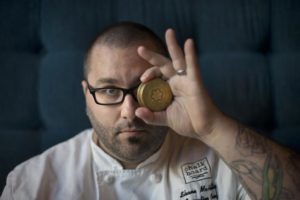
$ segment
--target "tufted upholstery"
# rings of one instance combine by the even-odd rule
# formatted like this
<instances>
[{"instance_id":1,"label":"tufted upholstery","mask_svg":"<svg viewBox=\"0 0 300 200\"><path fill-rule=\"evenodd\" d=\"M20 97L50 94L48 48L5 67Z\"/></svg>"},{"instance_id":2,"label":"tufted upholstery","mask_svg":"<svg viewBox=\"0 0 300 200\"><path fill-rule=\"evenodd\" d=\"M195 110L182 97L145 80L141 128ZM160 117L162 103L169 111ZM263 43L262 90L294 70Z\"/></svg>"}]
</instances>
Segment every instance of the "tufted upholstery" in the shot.
<instances>
[{"instance_id":1,"label":"tufted upholstery","mask_svg":"<svg viewBox=\"0 0 300 200\"><path fill-rule=\"evenodd\" d=\"M84 102L80 82L82 78L82 63L86 49L100 30L110 23L123 20L129 20L142 23L151 28L162 37L166 28L172 27L177 30L178 39L182 43L186 37L193 37L196 42L205 84L216 103L224 112L259 130L264 134L298 151L300 140L300 1L294 0L191 0L187 1L175 0L155 0L149 1L129 0L4 0L0 2L0 92L0 189L4 184L7 173L17 164L41 152L51 146L76 134L81 130L90 126L86 116Z\"/></svg>"}]
</instances>

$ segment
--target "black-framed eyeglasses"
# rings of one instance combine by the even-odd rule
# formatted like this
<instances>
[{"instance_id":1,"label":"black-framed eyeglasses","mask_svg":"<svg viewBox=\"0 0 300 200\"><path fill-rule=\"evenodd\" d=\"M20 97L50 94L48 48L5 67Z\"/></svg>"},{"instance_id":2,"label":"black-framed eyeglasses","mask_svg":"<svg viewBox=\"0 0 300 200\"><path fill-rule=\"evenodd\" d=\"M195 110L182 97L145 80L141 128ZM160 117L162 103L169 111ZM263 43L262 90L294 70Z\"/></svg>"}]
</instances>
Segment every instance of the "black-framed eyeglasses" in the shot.
<instances>
[{"instance_id":1,"label":"black-framed eyeglasses","mask_svg":"<svg viewBox=\"0 0 300 200\"><path fill-rule=\"evenodd\" d=\"M129 94L137 101L137 90L138 86L136 86L132 88L124 89L126 88L110 87L96 88L92 87L86 80L88 88L88 89L90 93L93 97L96 104L103 105L114 105L122 103L124 100L126 95Z\"/></svg>"}]
</instances>

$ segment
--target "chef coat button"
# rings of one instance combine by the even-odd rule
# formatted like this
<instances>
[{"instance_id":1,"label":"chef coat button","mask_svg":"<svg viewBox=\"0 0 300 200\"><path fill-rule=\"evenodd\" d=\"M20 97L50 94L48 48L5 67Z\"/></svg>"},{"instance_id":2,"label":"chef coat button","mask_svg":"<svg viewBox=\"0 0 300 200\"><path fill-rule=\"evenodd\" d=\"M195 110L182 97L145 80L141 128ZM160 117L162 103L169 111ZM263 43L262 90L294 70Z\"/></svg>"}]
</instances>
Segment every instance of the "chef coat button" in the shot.
<instances>
[{"instance_id":1,"label":"chef coat button","mask_svg":"<svg viewBox=\"0 0 300 200\"><path fill-rule=\"evenodd\" d=\"M110 184L114 183L115 179L116 178L112 175L107 175L104 177L104 181L108 184Z\"/></svg>"},{"instance_id":2,"label":"chef coat button","mask_svg":"<svg viewBox=\"0 0 300 200\"><path fill-rule=\"evenodd\" d=\"M150 180L154 183L159 183L160 182L162 178L161 174L153 174L150 176Z\"/></svg>"}]
</instances>

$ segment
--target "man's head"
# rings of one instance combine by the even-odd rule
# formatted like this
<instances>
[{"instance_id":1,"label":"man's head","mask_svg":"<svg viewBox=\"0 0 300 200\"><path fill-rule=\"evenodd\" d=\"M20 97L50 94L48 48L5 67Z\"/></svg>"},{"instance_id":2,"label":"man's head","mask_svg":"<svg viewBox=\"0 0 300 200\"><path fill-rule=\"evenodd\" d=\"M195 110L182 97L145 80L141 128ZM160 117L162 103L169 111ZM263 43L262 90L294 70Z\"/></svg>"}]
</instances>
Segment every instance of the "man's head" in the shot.
<instances>
[{"instance_id":1,"label":"man's head","mask_svg":"<svg viewBox=\"0 0 300 200\"><path fill-rule=\"evenodd\" d=\"M102 45L111 47L122 48L137 46L141 44L149 43L153 46L155 51L163 55L168 56L168 52L164 43L153 31L143 25L131 22L120 22L107 27L103 30L92 44L86 56L84 63L84 78L86 79L89 72L90 67L90 59L91 53L96 46Z\"/></svg>"},{"instance_id":2,"label":"man's head","mask_svg":"<svg viewBox=\"0 0 300 200\"><path fill-rule=\"evenodd\" d=\"M141 25L128 22L121 22L104 30L94 42L87 54L84 67L84 74L85 80L82 84L86 100L87 109L87 113L95 132L100 147L112 156L121 161L124 165L137 164L141 162L153 154L160 147L164 140L168 128L148 125L135 116L135 109L139 106L132 94L125 94L122 102L112 105L98 105L111 102L111 96L116 95L116 90L113 88L120 88L127 89L136 87L140 83L139 79L145 70L152 66L137 55L137 48L142 45L157 52L167 55L164 45L161 41L152 31ZM98 96L96 95L97 104L94 97L89 91L89 86L93 88L107 88L103 90L98 90Z\"/></svg>"}]
</instances>

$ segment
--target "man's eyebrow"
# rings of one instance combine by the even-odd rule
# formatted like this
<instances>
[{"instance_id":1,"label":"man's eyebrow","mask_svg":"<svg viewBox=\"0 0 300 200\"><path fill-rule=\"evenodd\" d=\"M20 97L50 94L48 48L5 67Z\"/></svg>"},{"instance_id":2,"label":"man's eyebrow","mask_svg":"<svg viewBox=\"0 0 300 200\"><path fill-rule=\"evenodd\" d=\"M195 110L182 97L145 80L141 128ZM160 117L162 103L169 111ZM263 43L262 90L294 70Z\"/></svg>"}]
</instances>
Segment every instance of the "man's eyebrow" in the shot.
<instances>
[{"instance_id":1,"label":"man's eyebrow","mask_svg":"<svg viewBox=\"0 0 300 200\"><path fill-rule=\"evenodd\" d=\"M117 84L118 82L118 80L113 78L99 78L96 82L97 85L104 84Z\"/></svg>"},{"instance_id":2,"label":"man's eyebrow","mask_svg":"<svg viewBox=\"0 0 300 200\"><path fill-rule=\"evenodd\" d=\"M117 79L108 77L106 78L99 78L96 82L96 86L99 86L103 84L118 85L120 84L120 81ZM135 81L130 85L137 86L141 83L141 82L139 78L137 78L133 79L137 81Z\"/></svg>"}]
</instances>

